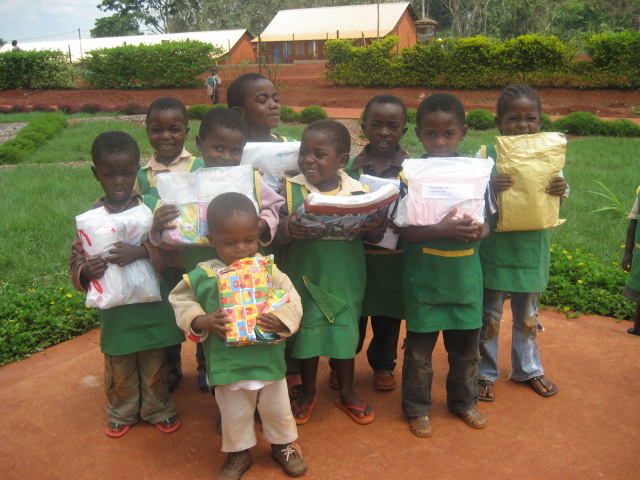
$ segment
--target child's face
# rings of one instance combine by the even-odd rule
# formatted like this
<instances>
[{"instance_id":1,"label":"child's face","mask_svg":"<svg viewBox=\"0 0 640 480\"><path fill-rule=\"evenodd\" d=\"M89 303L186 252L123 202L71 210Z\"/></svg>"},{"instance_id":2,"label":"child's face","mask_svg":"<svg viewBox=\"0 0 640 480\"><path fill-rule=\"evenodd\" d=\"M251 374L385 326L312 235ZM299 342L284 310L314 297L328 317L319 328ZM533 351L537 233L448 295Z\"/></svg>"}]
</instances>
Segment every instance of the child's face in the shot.
<instances>
[{"instance_id":1,"label":"child's face","mask_svg":"<svg viewBox=\"0 0 640 480\"><path fill-rule=\"evenodd\" d=\"M210 71L212 75L213 75L217 74L218 70L217 67L211 67Z\"/></svg>"},{"instance_id":2,"label":"child's face","mask_svg":"<svg viewBox=\"0 0 640 480\"><path fill-rule=\"evenodd\" d=\"M207 236L213 247L216 249L219 259L228 265L243 258L255 256L258 252L259 242L258 219L257 215L251 215L244 213L237 213L216 224L212 230Z\"/></svg>"},{"instance_id":3,"label":"child's face","mask_svg":"<svg viewBox=\"0 0 640 480\"><path fill-rule=\"evenodd\" d=\"M361 124L362 131L367 137L372 149L377 152L386 154L394 151L407 130L406 124L406 117L400 105L389 103L373 103L370 108L365 119L365 122Z\"/></svg>"},{"instance_id":4,"label":"child's face","mask_svg":"<svg viewBox=\"0 0 640 480\"><path fill-rule=\"evenodd\" d=\"M250 129L255 129L270 130L279 126L281 106L280 108L279 98L273 83L266 79L260 79L251 83L247 89L244 105L237 108L244 117L246 122Z\"/></svg>"},{"instance_id":5,"label":"child's face","mask_svg":"<svg viewBox=\"0 0 640 480\"><path fill-rule=\"evenodd\" d=\"M537 103L533 100L525 97L518 97L510 102L505 108L502 116L495 119L498 130L504 135L517 135L538 133L541 125L541 112L539 111Z\"/></svg>"},{"instance_id":6,"label":"child's face","mask_svg":"<svg viewBox=\"0 0 640 480\"><path fill-rule=\"evenodd\" d=\"M446 112L439 110L427 113L415 130L416 134L420 140L427 154L436 157L450 157L455 156L458 145L465 137L467 130L466 125L462 125L453 113Z\"/></svg>"},{"instance_id":7,"label":"child's face","mask_svg":"<svg viewBox=\"0 0 640 480\"><path fill-rule=\"evenodd\" d=\"M108 203L116 209L122 207L131 194L135 183L139 162L139 160L133 152L119 152L115 153L103 153L100 157L96 165L91 167L94 176L99 182L105 194Z\"/></svg>"},{"instance_id":8,"label":"child's face","mask_svg":"<svg viewBox=\"0 0 640 480\"><path fill-rule=\"evenodd\" d=\"M339 153L337 147L328 135L321 131L317 130L313 130L303 133L299 153L298 166L308 182L316 187L319 191L324 192L333 190L338 187L339 183L338 170L345 167L348 163L349 157L348 153Z\"/></svg>"},{"instance_id":9,"label":"child's face","mask_svg":"<svg viewBox=\"0 0 640 480\"><path fill-rule=\"evenodd\" d=\"M246 140L244 134L240 131L222 127L218 127L203 138L199 136L196 137L196 143L204 161L205 167L221 167L236 166L240 164Z\"/></svg>"},{"instance_id":10,"label":"child's face","mask_svg":"<svg viewBox=\"0 0 640 480\"><path fill-rule=\"evenodd\" d=\"M189 130L188 121L180 111L176 110L153 110L147 119L147 134L149 142L154 149L158 152L158 159L173 160L182 152Z\"/></svg>"}]
</instances>

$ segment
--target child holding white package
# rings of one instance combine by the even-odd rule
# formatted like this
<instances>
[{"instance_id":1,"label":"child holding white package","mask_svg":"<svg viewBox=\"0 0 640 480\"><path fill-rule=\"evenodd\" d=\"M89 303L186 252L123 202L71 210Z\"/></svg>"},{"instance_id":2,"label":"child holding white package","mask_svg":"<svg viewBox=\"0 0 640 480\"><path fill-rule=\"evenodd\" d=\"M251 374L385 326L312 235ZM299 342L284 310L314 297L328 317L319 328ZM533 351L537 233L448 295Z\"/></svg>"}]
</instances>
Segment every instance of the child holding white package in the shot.
<instances>
[{"instance_id":1,"label":"child holding white package","mask_svg":"<svg viewBox=\"0 0 640 480\"><path fill-rule=\"evenodd\" d=\"M257 255L259 244L258 216L252 202L241 193L224 193L213 199L208 208L207 217L210 228L208 237L218 258L203 263L187 274L170 295L170 300L175 310L178 323L191 340L203 343L210 382L214 385L217 402L224 420L222 424L222 450L229 453L217 479L238 479L252 466L249 451L257 442L254 429L254 413L257 409L261 418L264 439L272 444L271 454L289 476L301 476L307 469L298 446L292 443L297 439L297 428L290 409L285 376L284 343L228 347L224 344L230 330L228 315L221 308L218 285L218 271L236 261ZM291 300L271 313L258 315L257 322L264 332L288 336L298 330L302 313L301 301L289 278L273 265L272 272L274 287L286 290Z\"/></svg>"},{"instance_id":2,"label":"child holding white package","mask_svg":"<svg viewBox=\"0 0 640 480\"><path fill-rule=\"evenodd\" d=\"M511 358L512 369L510 378L517 382L527 383L539 395L546 397L555 395L558 390L557 385L545 377L536 340L538 331L542 329L537 317L537 299L547 285L549 275L550 255L549 230L515 231L500 232L495 230L500 212L491 219L492 234L482 244L480 248L484 284L483 303L483 324L480 341L481 359L478 372L479 400L491 402L495 400L493 385L499 377L498 358L498 341L504 302L510 295L513 319ZM501 94L497 102L496 125L502 135L518 135L539 133L542 116L542 104L538 93L528 85L518 84L507 87ZM509 174L493 174L491 181L494 191L499 193L513 186L513 180ZM568 185L563 177L559 176L551 180L546 190L549 195L564 197ZM483 157L496 158L495 146L484 146L481 151Z\"/></svg>"},{"instance_id":3,"label":"child holding white package","mask_svg":"<svg viewBox=\"0 0 640 480\"><path fill-rule=\"evenodd\" d=\"M117 306L99 310L101 329L100 342L101 350L104 354L105 375L105 392L109 401L107 408L108 421L105 431L106 435L116 438L122 436L141 419L153 424L163 433L172 433L181 426L168 388L166 351L168 346L181 342L184 338L182 332L176 327L173 312L167 301L168 290L160 289L165 301ZM103 133L95 139L92 146L93 174L106 194L94 204L94 208L106 207L110 214L119 213L139 205L143 202L143 198L134 188L140 155L138 146L134 139L124 132L113 131ZM101 279L110 264L123 266L144 258L150 258L156 271L161 271L171 263L175 255L155 248L148 241L139 246L117 242L107 258L87 258L79 236L72 246L69 262L72 283L78 291L86 292L92 279ZM156 199L150 199L151 204L156 204Z\"/></svg>"}]
</instances>

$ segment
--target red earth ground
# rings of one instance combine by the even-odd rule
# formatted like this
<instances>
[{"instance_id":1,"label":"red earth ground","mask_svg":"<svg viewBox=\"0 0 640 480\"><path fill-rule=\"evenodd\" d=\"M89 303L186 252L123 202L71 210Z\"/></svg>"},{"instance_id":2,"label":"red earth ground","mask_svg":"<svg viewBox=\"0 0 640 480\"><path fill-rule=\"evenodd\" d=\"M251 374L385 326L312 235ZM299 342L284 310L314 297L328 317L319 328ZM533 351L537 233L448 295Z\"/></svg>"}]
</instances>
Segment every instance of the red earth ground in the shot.
<instances>
[{"instance_id":1,"label":"red earth ground","mask_svg":"<svg viewBox=\"0 0 640 480\"><path fill-rule=\"evenodd\" d=\"M355 87L335 87L323 80L324 62L276 66L275 80L282 104L301 107L316 104L325 107L348 108L362 108L372 96L382 93L391 93L403 99L409 108L416 108L422 98L434 91L424 88L362 89ZM32 105L36 104L57 105L64 103L76 103L95 102L108 106L131 102L137 102L147 105L159 96L173 96L179 98L187 105L209 103L204 87L200 89L167 89L132 91L122 90L49 90L45 91L23 90L0 91L0 105L10 106L15 104ZM587 111L603 117L631 117L640 112L640 90L578 90L545 88L538 90L544 102L544 112L550 115L565 115L574 111ZM493 111L501 88L480 90L445 90L461 98L467 111L482 108ZM233 79L248 70L235 67L222 67L221 74L224 85L228 85ZM223 86L221 101L226 102L226 92Z\"/></svg>"}]
</instances>

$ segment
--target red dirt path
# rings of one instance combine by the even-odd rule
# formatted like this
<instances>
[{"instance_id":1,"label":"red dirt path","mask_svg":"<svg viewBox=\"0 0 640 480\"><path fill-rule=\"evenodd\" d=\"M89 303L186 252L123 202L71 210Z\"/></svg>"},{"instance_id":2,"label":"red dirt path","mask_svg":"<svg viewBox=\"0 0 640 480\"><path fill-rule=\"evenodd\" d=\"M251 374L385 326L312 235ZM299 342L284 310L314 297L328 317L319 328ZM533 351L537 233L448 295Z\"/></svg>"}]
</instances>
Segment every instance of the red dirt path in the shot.
<instances>
[{"instance_id":1,"label":"red dirt path","mask_svg":"<svg viewBox=\"0 0 640 480\"><path fill-rule=\"evenodd\" d=\"M496 384L496 402L478 405L489 419L489 426L482 431L472 430L446 411L445 392L446 359L441 342L434 353L434 406L431 414L434 430L433 438L419 439L411 434L400 409L400 390L384 393L374 391L371 384L371 375L364 353L356 358L356 385L366 400L375 406L377 420L369 426L358 426L332 405L336 392L329 389L327 362L320 362L318 404L309 423L299 428L299 442L309 466L307 480L395 480L421 478L454 479L606 479L625 480L637 479L640 463L636 448L640 441L640 388L637 353L640 346L640 338L626 334L629 322L616 323L613 319L586 315L572 320L552 311L542 311L539 318L547 330L538 337L547 373L559 386L559 394L548 399L536 395L529 387L505 380L509 365L510 315L505 313L499 361L504 374ZM3 427L0 432L0 469L3 480L90 480L111 479L197 480L214 478L225 457L220 451L221 438L213 432L218 410L212 397L197 390L193 343L184 343L183 354L185 377L174 394L183 428L169 436L146 424L138 424L122 439L110 439L103 434L105 397L102 388L102 359L98 345L99 331L92 332L0 369L0 409ZM254 465L242 480L287 479L270 457L269 448L258 433L259 443L252 450ZM400 380L402 363L400 358L396 379Z\"/></svg>"},{"instance_id":2,"label":"red dirt path","mask_svg":"<svg viewBox=\"0 0 640 480\"><path fill-rule=\"evenodd\" d=\"M364 89L352 87L334 87L321 78L325 63L307 63L309 64L285 65L277 67L276 83L283 104L291 106L305 106L316 104L326 107L349 108L362 108L372 96L382 93L394 94L404 100L409 108L416 108L420 100L434 91L422 88ZM10 106L16 104L33 105L39 103L50 105L58 105L62 103L73 103L80 104L91 101L110 106L133 101L146 104L161 96L175 96L188 105L208 103L205 88L199 89L171 89L138 91L104 90L52 90L48 91L16 90L0 91L0 105ZM544 105L544 112L551 115L565 115L574 111L586 111L605 117L631 117L635 115L635 108L640 109L640 90L601 90L539 89ZM480 90L445 90L461 98L467 111L483 107L493 112L500 89ZM245 71L235 67L222 67L221 74L225 86ZM226 92L223 87L221 101L226 102Z\"/></svg>"}]
</instances>

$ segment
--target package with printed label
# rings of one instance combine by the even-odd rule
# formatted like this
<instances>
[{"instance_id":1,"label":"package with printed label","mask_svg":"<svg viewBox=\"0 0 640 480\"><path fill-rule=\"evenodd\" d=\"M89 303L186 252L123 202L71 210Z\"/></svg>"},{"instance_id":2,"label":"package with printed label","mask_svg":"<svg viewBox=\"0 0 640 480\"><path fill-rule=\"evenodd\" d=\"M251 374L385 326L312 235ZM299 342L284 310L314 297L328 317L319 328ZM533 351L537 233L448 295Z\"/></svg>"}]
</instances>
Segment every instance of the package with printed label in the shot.
<instances>
[{"instance_id":1,"label":"package with printed label","mask_svg":"<svg viewBox=\"0 0 640 480\"><path fill-rule=\"evenodd\" d=\"M366 233L366 226L376 220L376 218L388 216L389 207L399 198L399 190L395 186L387 184L375 191L364 195L342 196L332 196L314 192L309 194L306 200L298 209L296 215L298 220L305 226L311 229L311 234L310 238L326 240L352 240Z\"/></svg>"},{"instance_id":2,"label":"package with printed label","mask_svg":"<svg viewBox=\"0 0 640 480\"><path fill-rule=\"evenodd\" d=\"M272 273L272 256L266 257L258 256L241 259L218 271L217 278L220 304L220 308L228 314L232 330L227 335L226 346L235 346L278 343L282 340L280 336L274 333L266 333L257 324L257 319L260 314L270 313L290 301L289 294L282 289L274 288Z\"/></svg>"},{"instance_id":3,"label":"package with printed label","mask_svg":"<svg viewBox=\"0 0 640 480\"><path fill-rule=\"evenodd\" d=\"M510 188L498 193L498 203L499 217L496 231L509 231L540 230L556 227L566 221L559 218L560 197L545 193L551 179L559 176L565 164L567 139L565 135L560 133L546 132L542 133L513 136L500 136L496 138L496 149L498 158L496 166L496 172L509 174L514 182Z\"/></svg>"},{"instance_id":4,"label":"package with printed label","mask_svg":"<svg viewBox=\"0 0 640 480\"><path fill-rule=\"evenodd\" d=\"M143 204L117 214L109 214L106 208L102 207L90 210L76 217L77 230L87 259L99 257L104 258L111 256L109 251L119 242L138 245L147 240L153 220L151 210ZM149 259L141 259L124 266L109 264L102 278L90 280L85 305L104 309L121 305L161 301L158 280Z\"/></svg>"},{"instance_id":5,"label":"package with printed label","mask_svg":"<svg viewBox=\"0 0 640 480\"><path fill-rule=\"evenodd\" d=\"M266 183L276 191L279 191L283 184L281 179L292 176L284 173L290 171L299 171L298 158L300 142L295 142L255 142L247 143L244 149L242 158L241 165L250 165L258 167L261 172Z\"/></svg>"},{"instance_id":6,"label":"package with printed label","mask_svg":"<svg viewBox=\"0 0 640 480\"><path fill-rule=\"evenodd\" d=\"M407 195L400 200L394 222L397 226L426 226L438 223L455 208L456 213L454 218L461 218L466 215L483 224L485 220L485 196L494 163L491 158L483 159L464 157L431 157L418 159L406 159L403 163L403 174L407 182Z\"/></svg>"}]
</instances>

